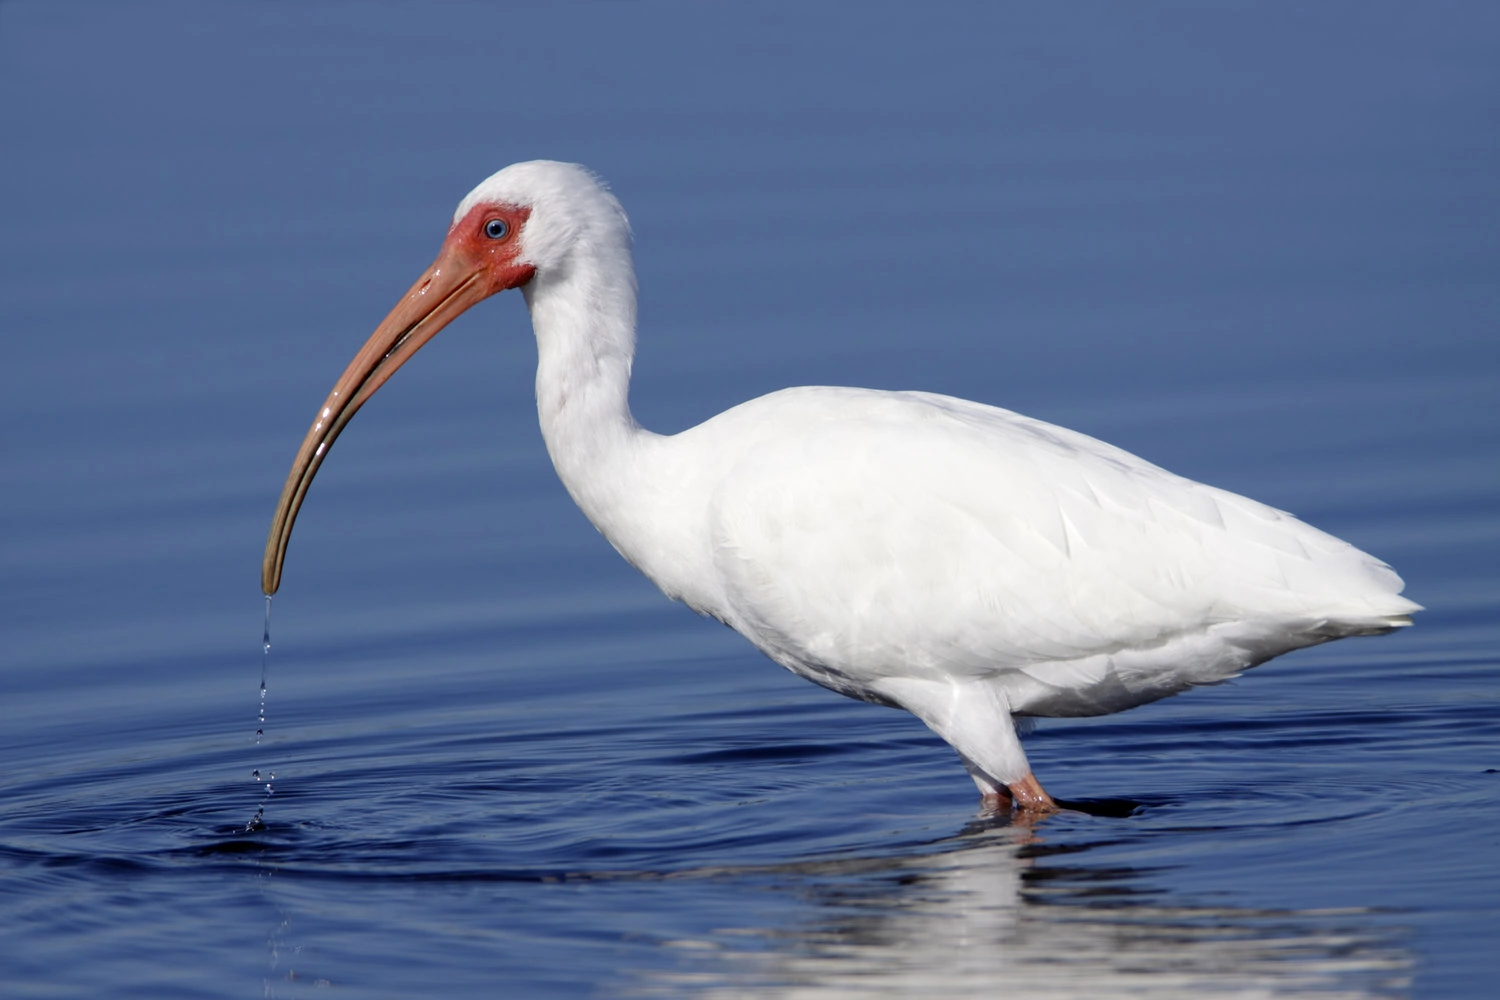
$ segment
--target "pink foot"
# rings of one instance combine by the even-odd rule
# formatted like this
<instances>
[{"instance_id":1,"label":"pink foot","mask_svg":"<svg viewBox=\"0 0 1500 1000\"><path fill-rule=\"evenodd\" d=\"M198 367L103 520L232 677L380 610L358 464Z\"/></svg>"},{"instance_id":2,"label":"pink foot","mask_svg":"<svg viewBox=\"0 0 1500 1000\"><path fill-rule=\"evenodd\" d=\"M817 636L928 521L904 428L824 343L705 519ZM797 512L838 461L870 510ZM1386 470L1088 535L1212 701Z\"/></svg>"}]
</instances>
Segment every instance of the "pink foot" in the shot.
<instances>
[{"instance_id":1,"label":"pink foot","mask_svg":"<svg viewBox=\"0 0 1500 1000\"><path fill-rule=\"evenodd\" d=\"M1033 774L1028 772L1024 777L1009 785L1007 789L992 795L983 795L981 801L984 808L999 812L1013 810L1017 813L1033 817L1058 812L1059 808L1051 797L1041 786Z\"/></svg>"}]
</instances>

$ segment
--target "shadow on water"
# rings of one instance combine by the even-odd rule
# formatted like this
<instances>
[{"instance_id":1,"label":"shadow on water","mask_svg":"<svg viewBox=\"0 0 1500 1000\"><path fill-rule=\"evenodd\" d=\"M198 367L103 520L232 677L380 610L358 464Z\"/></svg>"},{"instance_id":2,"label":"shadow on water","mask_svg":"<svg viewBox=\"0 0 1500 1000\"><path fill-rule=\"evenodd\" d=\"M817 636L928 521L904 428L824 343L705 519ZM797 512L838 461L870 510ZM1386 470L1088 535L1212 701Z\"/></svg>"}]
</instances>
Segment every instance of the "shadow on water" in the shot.
<instances>
[{"instance_id":1,"label":"shadow on water","mask_svg":"<svg viewBox=\"0 0 1500 1000\"><path fill-rule=\"evenodd\" d=\"M1057 804L1064 809L1073 811L1100 818L1127 818L1135 815L1144 809L1159 802L1150 802L1127 799L1107 799L1056 799Z\"/></svg>"}]
</instances>

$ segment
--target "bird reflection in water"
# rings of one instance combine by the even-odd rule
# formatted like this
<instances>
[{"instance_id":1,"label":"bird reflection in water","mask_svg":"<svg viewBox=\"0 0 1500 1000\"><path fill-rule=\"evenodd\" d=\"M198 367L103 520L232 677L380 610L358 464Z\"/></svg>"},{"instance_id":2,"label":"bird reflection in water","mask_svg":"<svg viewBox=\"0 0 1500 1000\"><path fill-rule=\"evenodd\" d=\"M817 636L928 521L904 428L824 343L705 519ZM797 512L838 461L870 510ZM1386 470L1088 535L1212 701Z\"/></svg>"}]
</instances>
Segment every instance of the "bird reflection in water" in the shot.
<instances>
[{"instance_id":1,"label":"bird reflection in water","mask_svg":"<svg viewBox=\"0 0 1500 1000\"><path fill-rule=\"evenodd\" d=\"M1368 909L1314 910L1266 909L1181 902L1150 884L1150 869L1079 863L1088 846L1051 846L1032 824L995 816L978 818L938 854L817 862L777 869L787 878L777 886L815 903L817 917L796 927L725 928L713 941L678 942L683 968L649 974L651 995L680 992L709 998L1024 997L1031 999L1140 997L1160 1000L1226 998L1370 998L1406 995L1412 962L1400 928L1377 925Z\"/></svg>"}]
</instances>

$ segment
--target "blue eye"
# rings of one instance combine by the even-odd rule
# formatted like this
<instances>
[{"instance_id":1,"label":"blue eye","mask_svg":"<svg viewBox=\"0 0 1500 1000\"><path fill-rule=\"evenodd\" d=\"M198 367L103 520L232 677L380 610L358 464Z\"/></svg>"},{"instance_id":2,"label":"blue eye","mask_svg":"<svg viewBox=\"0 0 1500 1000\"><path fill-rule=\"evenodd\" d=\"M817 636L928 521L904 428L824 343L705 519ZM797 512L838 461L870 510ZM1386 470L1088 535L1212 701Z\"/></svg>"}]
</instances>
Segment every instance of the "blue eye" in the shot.
<instances>
[{"instance_id":1,"label":"blue eye","mask_svg":"<svg viewBox=\"0 0 1500 1000\"><path fill-rule=\"evenodd\" d=\"M502 219L491 219L484 225L484 233L488 238L497 240L502 239L509 233L510 229L509 225Z\"/></svg>"}]
</instances>

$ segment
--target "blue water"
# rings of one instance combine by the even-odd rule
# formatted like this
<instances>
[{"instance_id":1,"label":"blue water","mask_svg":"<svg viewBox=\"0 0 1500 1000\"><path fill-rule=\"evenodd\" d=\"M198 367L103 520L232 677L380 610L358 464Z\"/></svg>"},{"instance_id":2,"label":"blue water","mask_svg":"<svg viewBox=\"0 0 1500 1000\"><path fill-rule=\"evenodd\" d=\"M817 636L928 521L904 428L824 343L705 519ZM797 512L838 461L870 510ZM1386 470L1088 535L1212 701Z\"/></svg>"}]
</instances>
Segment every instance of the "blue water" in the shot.
<instances>
[{"instance_id":1,"label":"blue water","mask_svg":"<svg viewBox=\"0 0 1500 1000\"><path fill-rule=\"evenodd\" d=\"M925 5L703 7L683 4L6 2L0 5L0 524L0 993L7 997L973 997L1490 997L1500 921L1500 44L1500 16L1491 4ZM1177 471L1288 509L1393 563L1426 610L1412 630L1294 653L1235 682L1102 720L1041 722L1027 750L1044 785L1079 808L1029 826L977 814L973 787L950 751L910 717L838 698L773 667L730 632L664 600L590 529L554 478L534 426L531 333L518 295L484 303L425 349L350 426L309 495L274 608L265 736L257 746L261 547L286 469L315 408L349 356L434 253L456 200L498 166L537 156L583 161L610 179L635 222L643 306L634 410L647 427L672 432L759 392L805 382L930 389L996 403L1098 435ZM243 829L264 797L252 771L277 774L261 832Z\"/></svg>"}]
</instances>

